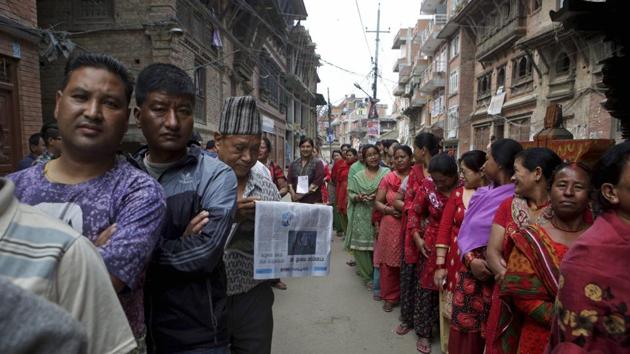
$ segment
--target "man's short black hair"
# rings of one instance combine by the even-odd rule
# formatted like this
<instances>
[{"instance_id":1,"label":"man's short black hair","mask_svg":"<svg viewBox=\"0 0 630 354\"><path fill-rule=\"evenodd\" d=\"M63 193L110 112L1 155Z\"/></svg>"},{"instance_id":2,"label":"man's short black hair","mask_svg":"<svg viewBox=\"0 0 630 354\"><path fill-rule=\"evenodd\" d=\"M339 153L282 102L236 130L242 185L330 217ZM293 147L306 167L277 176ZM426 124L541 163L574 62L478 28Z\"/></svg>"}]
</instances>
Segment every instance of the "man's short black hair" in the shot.
<instances>
[{"instance_id":1,"label":"man's short black hair","mask_svg":"<svg viewBox=\"0 0 630 354\"><path fill-rule=\"evenodd\" d=\"M46 146L48 147L49 145L49 139L55 139L59 137L60 136L58 127L56 123L47 123L42 126L41 131L41 135L44 140Z\"/></svg>"},{"instance_id":2,"label":"man's short black hair","mask_svg":"<svg viewBox=\"0 0 630 354\"><path fill-rule=\"evenodd\" d=\"M141 106L151 92L164 92L169 95L180 96L186 96L190 98L194 105L195 91L193 82L190 76L183 70L175 65L162 63L155 63L149 65L142 70L137 79L135 100L138 106Z\"/></svg>"},{"instance_id":3,"label":"man's short black hair","mask_svg":"<svg viewBox=\"0 0 630 354\"><path fill-rule=\"evenodd\" d=\"M63 80L61 90L65 89L70 79L72 72L83 67L87 67L103 69L119 77L125 86L125 95L128 103L130 102L134 85L132 76L124 65L119 61L110 55L99 53L83 53L69 60L66 66Z\"/></svg>"},{"instance_id":4,"label":"man's short black hair","mask_svg":"<svg viewBox=\"0 0 630 354\"><path fill-rule=\"evenodd\" d=\"M30 136L28 141L30 146L36 146L38 145L40 140L42 137L41 133L35 133Z\"/></svg>"}]
</instances>

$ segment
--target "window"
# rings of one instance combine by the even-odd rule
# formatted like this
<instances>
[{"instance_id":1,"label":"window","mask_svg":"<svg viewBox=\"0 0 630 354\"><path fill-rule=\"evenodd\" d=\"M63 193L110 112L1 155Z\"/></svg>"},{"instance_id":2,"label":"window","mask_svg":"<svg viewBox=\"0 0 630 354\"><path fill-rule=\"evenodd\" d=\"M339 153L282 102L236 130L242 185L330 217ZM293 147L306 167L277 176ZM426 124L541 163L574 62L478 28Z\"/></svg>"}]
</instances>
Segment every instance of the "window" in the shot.
<instances>
[{"instance_id":1,"label":"window","mask_svg":"<svg viewBox=\"0 0 630 354\"><path fill-rule=\"evenodd\" d=\"M454 37L450 43L450 53L451 59L459 55L460 48L459 45L459 33L458 35Z\"/></svg>"},{"instance_id":2,"label":"window","mask_svg":"<svg viewBox=\"0 0 630 354\"><path fill-rule=\"evenodd\" d=\"M532 64L528 56L523 56L513 61L513 78L515 83L519 83L519 82L531 79L532 71Z\"/></svg>"},{"instance_id":3,"label":"window","mask_svg":"<svg viewBox=\"0 0 630 354\"><path fill-rule=\"evenodd\" d=\"M435 67L435 72L445 72L447 63L446 58L446 49L445 49L436 57L434 65Z\"/></svg>"},{"instance_id":4,"label":"window","mask_svg":"<svg viewBox=\"0 0 630 354\"><path fill-rule=\"evenodd\" d=\"M513 139L517 141L527 141L531 138L529 137L530 131L530 121L529 117L524 119L512 120L508 122L509 128L509 138Z\"/></svg>"},{"instance_id":5,"label":"window","mask_svg":"<svg viewBox=\"0 0 630 354\"><path fill-rule=\"evenodd\" d=\"M432 118L441 114L444 113L444 105L445 101L443 95L440 95L434 99L431 108L431 116Z\"/></svg>"},{"instance_id":6,"label":"window","mask_svg":"<svg viewBox=\"0 0 630 354\"><path fill-rule=\"evenodd\" d=\"M72 4L73 16L76 21L81 22L95 21L100 22L105 21L109 21L113 19L113 0L74 0Z\"/></svg>"},{"instance_id":7,"label":"window","mask_svg":"<svg viewBox=\"0 0 630 354\"><path fill-rule=\"evenodd\" d=\"M530 13L533 13L540 9L542 1L543 0L531 0L531 9Z\"/></svg>"},{"instance_id":8,"label":"window","mask_svg":"<svg viewBox=\"0 0 630 354\"><path fill-rule=\"evenodd\" d=\"M452 106L454 107L449 107L448 111L447 128L447 139L456 139L458 135L458 127L459 129L458 122L458 106Z\"/></svg>"},{"instance_id":9,"label":"window","mask_svg":"<svg viewBox=\"0 0 630 354\"><path fill-rule=\"evenodd\" d=\"M458 71L456 70L452 72L451 73L449 79L449 92L450 94L454 94L458 92Z\"/></svg>"},{"instance_id":10,"label":"window","mask_svg":"<svg viewBox=\"0 0 630 354\"><path fill-rule=\"evenodd\" d=\"M490 128L489 124L484 126L480 126L474 127L474 132L473 141L474 149L485 151L487 150L487 146L490 140Z\"/></svg>"},{"instance_id":11,"label":"window","mask_svg":"<svg viewBox=\"0 0 630 354\"><path fill-rule=\"evenodd\" d=\"M502 15L504 19L509 19L511 14L510 15L511 9L511 5L510 1L507 1L503 4L502 9Z\"/></svg>"},{"instance_id":12,"label":"window","mask_svg":"<svg viewBox=\"0 0 630 354\"><path fill-rule=\"evenodd\" d=\"M206 123L206 107L205 103L206 91L206 67L200 63L196 62L197 67L194 72L195 105L194 119L195 121L205 125Z\"/></svg>"},{"instance_id":13,"label":"window","mask_svg":"<svg viewBox=\"0 0 630 354\"><path fill-rule=\"evenodd\" d=\"M570 73L571 69L571 60L567 54L566 52L561 52L557 57L555 61L555 75L558 76L568 75Z\"/></svg>"},{"instance_id":14,"label":"window","mask_svg":"<svg viewBox=\"0 0 630 354\"><path fill-rule=\"evenodd\" d=\"M488 73L478 78L477 87L477 100L485 98L490 95L491 87L490 77L491 73Z\"/></svg>"},{"instance_id":15,"label":"window","mask_svg":"<svg viewBox=\"0 0 630 354\"><path fill-rule=\"evenodd\" d=\"M502 86L505 88L505 65L502 65L497 71L497 89Z\"/></svg>"}]
</instances>

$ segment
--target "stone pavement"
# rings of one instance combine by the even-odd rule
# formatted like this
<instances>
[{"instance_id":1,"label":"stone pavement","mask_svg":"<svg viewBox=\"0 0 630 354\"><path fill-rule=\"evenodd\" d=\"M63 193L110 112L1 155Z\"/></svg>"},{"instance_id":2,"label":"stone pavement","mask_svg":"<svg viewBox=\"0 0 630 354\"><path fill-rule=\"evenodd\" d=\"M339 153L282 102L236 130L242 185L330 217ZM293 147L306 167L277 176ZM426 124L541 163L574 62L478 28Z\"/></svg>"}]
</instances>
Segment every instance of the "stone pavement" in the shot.
<instances>
[{"instance_id":1,"label":"stone pavement","mask_svg":"<svg viewBox=\"0 0 630 354\"><path fill-rule=\"evenodd\" d=\"M356 267L348 267L345 263L351 257L343 251L341 239L334 236L330 276L321 278L300 278L284 279L289 289L285 291L275 289L274 320L274 332L272 354L320 354L333 353L337 354L396 353L418 353L415 348L415 335L411 332L404 336L398 336L392 331L398 323L399 306L389 313L382 311L382 302L376 302L355 273ZM436 354L440 353L436 335L432 353Z\"/></svg>"}]
</instances>

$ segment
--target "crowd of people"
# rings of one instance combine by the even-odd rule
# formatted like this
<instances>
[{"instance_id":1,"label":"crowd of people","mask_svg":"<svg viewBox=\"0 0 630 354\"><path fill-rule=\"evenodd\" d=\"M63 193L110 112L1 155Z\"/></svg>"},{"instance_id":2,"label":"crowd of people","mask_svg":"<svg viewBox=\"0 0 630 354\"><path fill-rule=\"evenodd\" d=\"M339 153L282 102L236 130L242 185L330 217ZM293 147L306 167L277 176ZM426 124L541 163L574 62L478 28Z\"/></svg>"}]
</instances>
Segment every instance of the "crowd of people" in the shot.
<instances>
[{"instance_id":1,"label":"crowd of people","mask_svg":"<svg viewBox=\"0 0 630 354\"><path fill-rule=\"evenodd\" d=\"M630 319L627 308L630 297L630 278L627 273L630 222L630 141L619 144L607 151L593 169L579 161L565 162L552 150L538 147L525 149L513 139L499 139L491 143L487 152L474 150L463 153L458 160L442 150L439 139L430 133L421 133L414 138L413 148L390 141L364 145L357 151L345 144L335 153L330 183L336 197L332 202L336 216L335 228L339 237L344 237L344 247L354 258L346 264L356 267L356 272L386 313L400 305L400 323L394 330L399 336L414 331L417 337L416 350L422 353L430 353L432 340L439 335L441 351L453 354L538 353L630 353Z\"/></svg>"},{"instance_id":2,"label":"crowd of people","mask_svg":"<svg viewBox=\"0 0 630 354\"><path fill-rule=\"evenodd\" d=\"M300 143L302 156L293 163L286 178L283 169L268 159L272 146L262 133L262 121L254 96L229 97L224 101L215 138L202 149L199 135L193 131L195 95L194 82L184 70L174 65L157 63L146 66L134 80L122 63L107 54L85 53L70 59L56 96L55 123L49 123L29 139L30 154L21 161L16 172L0 179L0 331L0 351L10 353L186 353L209 354L234 353L270 353L273 329L273 288L287 289L281 280L264 281L253 278L255 201L278 201L289 192L295 202L322 203L327 194L322 189L326 172L321 160L314 156L315 142L306 138ZM118 151L132 115L147 143L132 155ZM308 191L298 191L298 181L307 180Z\"/></svg>"},{"instance_id":3,"label":"crowd of people","mask_svg":"<svg viewBox=\"0 0 630 354\"><path fill-rule=\"evenodd\" d=\"M193 81L185 71L171 64L150 64L134 80L120 61L104 54L84 53L70 60L56 96L55 120L29 139L31 152L19 165L20 170L0 180L0 349L12 353L271 353L274 290L288 288L280 279L265 281L253 279L255 202L277 201L286 196L295 202L333 205L335 229L353 258L349 263L387 313L400 306L400 323L394 330L398 335L417 334L417 351L429 354L434 337L439 337L442 351L452 353L630 353L628 302L630 298L629 258L630 212L630 141L613 146L592 169L580 162L567 162L547 148L524 148L512 139L497 139L484 151L474 150L463 153L458 160L441 149L439 138L427 132L416 135L412 148L390 140L354 148L346 144L334 152L331 167L321 158L315 141L305 137L299 142L300 156L285 169L269 159L273 144L263 136L261 119L254 96L229 97L224 101L217 132L204 149L193 130L195 93ZM131 114L148 143L131 156L118 151Z\"/></svg>"}]
</instances>

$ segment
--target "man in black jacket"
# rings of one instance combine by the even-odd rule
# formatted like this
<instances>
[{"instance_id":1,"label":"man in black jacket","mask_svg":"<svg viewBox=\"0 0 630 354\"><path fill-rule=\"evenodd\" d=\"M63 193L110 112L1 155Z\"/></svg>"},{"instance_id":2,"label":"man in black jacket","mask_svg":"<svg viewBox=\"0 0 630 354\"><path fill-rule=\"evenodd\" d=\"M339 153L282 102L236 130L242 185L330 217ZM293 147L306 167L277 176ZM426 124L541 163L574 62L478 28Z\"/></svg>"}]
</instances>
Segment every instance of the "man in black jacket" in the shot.
<instances>
[{"instance_id":1,"label":"man in black jacket","mask_svg":"<svg viewBox=\"0 0 630 354\"><path fill-rule=\"evenodd\" d=\"M148 147L138 152L135 158L140 167L159 181L163 187L167 198L167 212L164 231L155 252L148 272L145 292L146 296L147 342L150 353L185 353L228 354L226 275L222 258L225 244L232 225L236 202L236 178L232 169L217 159L210 157L196 146L186 147L192 133L195 96L193 82L183 70L170 64L151 64L140 73L136 86L137 107L134 112L135 118L147 141Z\"/></svg>"}]
</instances>

